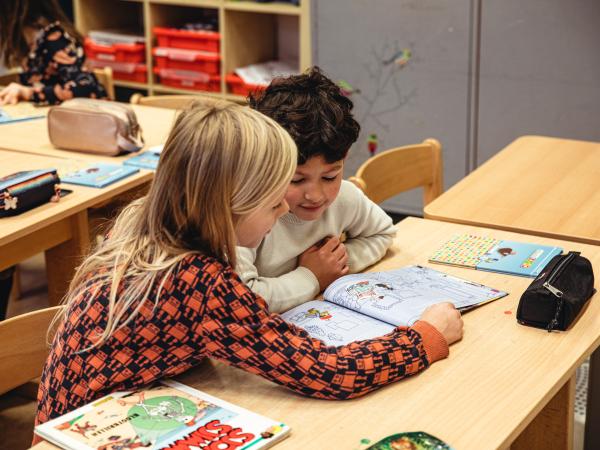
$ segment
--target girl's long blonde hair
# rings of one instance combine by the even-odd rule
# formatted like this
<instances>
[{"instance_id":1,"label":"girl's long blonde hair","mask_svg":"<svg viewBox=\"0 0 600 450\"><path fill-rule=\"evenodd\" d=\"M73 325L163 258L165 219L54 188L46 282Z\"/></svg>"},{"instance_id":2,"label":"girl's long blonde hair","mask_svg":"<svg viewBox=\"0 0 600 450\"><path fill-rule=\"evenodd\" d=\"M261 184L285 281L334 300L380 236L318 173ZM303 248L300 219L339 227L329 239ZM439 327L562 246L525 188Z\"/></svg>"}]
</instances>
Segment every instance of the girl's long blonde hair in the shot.
<instances>
[{"instance_id":1,"label":"girl's long blonde hair","mask_svg":"<svg viewBox=\"0 0 600 450\"><path fill-rule=\"evenodd\" d=\"M223 101L193 104L179 115L163 149L156 174L148 195L131 203L118 216L106 240L78 268L65 299L66 304L61 319L68 314L69 306L86 294L88 308L102 286L110 285L107 325L92 346L101 345L118 329L126 325L135 317L149 297L155 283L159 283L155 304L167 278L182 259L193 253L207 254L235 267L236 223L271 199L276 192L281 192L290 181L296 166L297 155L294 141L275 121L249 108Z\"/></svg>"}]
</instances>

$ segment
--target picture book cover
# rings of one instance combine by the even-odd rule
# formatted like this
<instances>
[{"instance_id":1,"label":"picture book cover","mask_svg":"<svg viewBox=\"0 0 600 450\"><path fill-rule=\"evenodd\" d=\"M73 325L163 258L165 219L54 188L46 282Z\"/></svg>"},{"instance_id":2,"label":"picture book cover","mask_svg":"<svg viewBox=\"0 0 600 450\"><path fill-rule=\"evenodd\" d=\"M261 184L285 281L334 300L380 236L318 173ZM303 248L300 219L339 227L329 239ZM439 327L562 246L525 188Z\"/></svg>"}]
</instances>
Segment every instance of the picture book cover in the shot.
<instances>
[{"instance_id":1,"label":"picture book cover","mask_svg":"<svg viewBox=\"0 0 600 450\"><path fill-rule=\"evenodd\" d=\"M458 309L467 310L484 303L504 297L508 293L456 277L423 266L409 266L397 270L347 275L338 279L326 289L323 296L325 301L315 300L297 306L281 315L285 320L305 329L310 335L323 341L328 345L339 346L355 341L378 337L388 333L398 326L409 326L416 322L427 307L436 303L451 301Z\"/></svg>"},{"instance_id":2,"label":"picture book cover","mask_svg":"<svg viewBox=\"0 0 600 450\"><path fill-rule=\"evenodd\" d=\"M128 159L123 162L124 165L142 168L152 170L156 170L160 157L160 153L156 153L148 151Z\"/></svg>"},{"instance_id":3,"label":"picture book cover","mask_svg":"<svg viewBox=\"0 0 600 450\"><path fill-rule=\"evenodd\" d=\"M61 182L66 183L101 188L105 187L117 181L139 172L139 168L130 166L108 164L104 163L97 163L92 166L83 168L70 172L61 173Z\"/></svg>"},{"instance_id":4,"label":"picture book cover","mask_svg":"<svg viewBox=\"0 0 600 450\"><path fill-rule=\"evenodd\" d=\"M368 447L366 450L454 450L449 445L437 438L425 432L406 432L392 435L387 437Z\"/></svg>"},{"instance_id":5,"label":"picture book cover","mask_svg":"<svg viewBox=\"0 0 600 450\"><path fill-rule=\"evenodd\" d=\"M73 450L161 449L196 450L200 448L241 450L250 449L255 450L268 448L288 435L290 431L288 426L234 405L175 381L167 380L153 387L133 392L116 392L36 427L36 434L64 449Z\"/></svg>"},{"instance_id":6,"label":"picture book cover","mask_svg":"<svg viewBox=\"0 0 600 450\"><path fill-rule=\"evenodd\" d=\"M468 234L456 236L447 242L433 254L429 261L433 263L446 264L502 273L531 277L537 277L545 266L555 255L561 254L563 250L559 247L497 239L490 237L486 237Z\"/></svg>"},{"instance_id":7,"label":"picture book cover","mask_svg":"<svg viewBox=\"0 0 600 450\"><path fill-rule=\"evenodd\" d=\"M15 105L11 105L4 107L0 107L0 124L13 123L28 120L43 118L45 116L42 110L38 109L32 104L28 102L21 102Z\"/></svg>"}]
</instances>

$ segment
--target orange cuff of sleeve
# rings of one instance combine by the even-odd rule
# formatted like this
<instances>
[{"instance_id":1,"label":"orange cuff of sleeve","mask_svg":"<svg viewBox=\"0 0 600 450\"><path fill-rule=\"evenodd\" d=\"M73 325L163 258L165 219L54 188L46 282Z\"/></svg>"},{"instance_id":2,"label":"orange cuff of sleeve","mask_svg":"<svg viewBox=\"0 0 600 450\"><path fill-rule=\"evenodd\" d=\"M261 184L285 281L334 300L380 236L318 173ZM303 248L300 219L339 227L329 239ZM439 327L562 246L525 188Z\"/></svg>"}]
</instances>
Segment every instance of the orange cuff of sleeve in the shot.
<instances>
[{"instance_id":1,"label":"orange cuff of sleeve","mask_svg":"<svg viewBox=\"0 0 600 450\"><path fill-rule=\"evenodd\" d=\"M413 324L411 328L419 333L422 339L423 345L430 364L438 360L446 358L449 354L449 346L443 334L427 321L419 320Z\"/></svg>"}]
</instances>

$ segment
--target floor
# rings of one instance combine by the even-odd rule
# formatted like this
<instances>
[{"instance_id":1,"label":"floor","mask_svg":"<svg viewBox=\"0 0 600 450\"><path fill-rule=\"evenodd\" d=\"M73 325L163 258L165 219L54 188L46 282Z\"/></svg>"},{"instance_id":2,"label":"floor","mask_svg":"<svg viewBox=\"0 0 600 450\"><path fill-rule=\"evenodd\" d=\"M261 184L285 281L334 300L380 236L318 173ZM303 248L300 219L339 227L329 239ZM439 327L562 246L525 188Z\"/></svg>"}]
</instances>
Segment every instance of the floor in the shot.
<instances>
[{"instance_id":1,"label":"floor","mask_svg":"<svg viewBox=\"0 0 600 450\"><path fill-rule=\"evenodd\" d=\"M0 443L0 450L5 449L17 450L28 448L32 432L32 421L35 409L35 403L31 398L31 393L26 394L14 392L0 396L0 435L4 437ZM15 316L30 311L48 306L47 287L45 276L45 263L42 253L20 264L19 272L21 291L18 299L12 298L8 306L7 317ZM585 418L585 409L587 396L588 360L577 371L576 395L575 404L574 450L582 450ZM404 218L405 216L390 214L395 222ZM11 431L7 433L9 426ZM25 416L30 419L24 420Z\"/></svg>"}]
</instances>

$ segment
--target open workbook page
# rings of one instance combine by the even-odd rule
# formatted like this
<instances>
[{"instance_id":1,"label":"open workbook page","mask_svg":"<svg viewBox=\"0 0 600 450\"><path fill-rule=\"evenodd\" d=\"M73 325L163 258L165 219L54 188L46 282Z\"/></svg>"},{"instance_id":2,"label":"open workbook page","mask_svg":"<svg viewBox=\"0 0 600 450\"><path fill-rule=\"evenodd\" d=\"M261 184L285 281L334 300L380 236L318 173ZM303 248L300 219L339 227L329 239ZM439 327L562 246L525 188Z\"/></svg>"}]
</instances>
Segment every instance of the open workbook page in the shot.
<instances>
[{"instance_id":1,"label":"open workbook page","mask_svg":"<svg viewBox=\"0 0 600 450\"><path fill-rule=\"evenodd\" d=\"M422 266L410 266L398 270L348 275L340 278L330 285L324 293L324 301L315 300L298 306L282 314L285 320L303 328L312 336L320 339L329 345L342 345L349 342L376 337L391 332L395 326L408 326L416 322L427 307L440 302L451 302L459 309L467 309L505 296L507 293Z\"/></svg>"}]
</instances>

